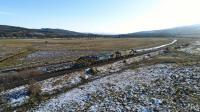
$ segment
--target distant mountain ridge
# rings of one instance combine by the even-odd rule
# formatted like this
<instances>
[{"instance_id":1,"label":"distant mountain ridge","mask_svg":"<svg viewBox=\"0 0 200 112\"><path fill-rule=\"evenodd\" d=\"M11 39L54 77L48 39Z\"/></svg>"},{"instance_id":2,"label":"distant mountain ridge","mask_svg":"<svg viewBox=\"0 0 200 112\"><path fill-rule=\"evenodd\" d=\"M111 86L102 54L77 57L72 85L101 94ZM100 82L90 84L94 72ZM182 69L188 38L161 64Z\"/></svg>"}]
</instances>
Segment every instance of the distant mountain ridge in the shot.
<instances>
[{"instance_id":1,"label":"distant mountain ridge","mask_svg":"<svg viewBox=\"0 0 200 112\"><path fill-rule=\"evenodd\" d=\"M99 34L87 33L83 33L72 31L60 29L43 28L41 29L31 29L20 27L4 25L0 25L0 38L65 38L88 37L92 38L97 37L109 37L118 38L122 38L133 37L131 38L138 37L179 37L200 37L200 25L195 25L179 27L166 29L161 30L143 31L134 33L130 33L121 35L109 35Z\"/></svg>"},{"instance_id":2,"label":"distant mountain ridge","mask_svg":"<svg viewBox=\"0 0 200 112\"><path fill-rule=\"evenodd\" d=\"M0 38L35 38L33 37L40 38L62 38L66 37L81 36L93 36L94 34L87 33L83 33L72 31L60 29L52 29L48 28L36 29L31 29L20 27L10 26L4 25L0 25Z\"/></svg>"},{"instance_id":3,"label":"distant mountain ridge","mask_svg":"<svg viewBox=\"0 0 200 112\"><path fill-rule=\"evenodd\" d=\"M200 25L190 25L192 26L188 26L178 27L172 28L160 30L145 31L133 33L125 34L126 35L132 36L143 37L200 37Z\"/></svg>"}]
</instances>

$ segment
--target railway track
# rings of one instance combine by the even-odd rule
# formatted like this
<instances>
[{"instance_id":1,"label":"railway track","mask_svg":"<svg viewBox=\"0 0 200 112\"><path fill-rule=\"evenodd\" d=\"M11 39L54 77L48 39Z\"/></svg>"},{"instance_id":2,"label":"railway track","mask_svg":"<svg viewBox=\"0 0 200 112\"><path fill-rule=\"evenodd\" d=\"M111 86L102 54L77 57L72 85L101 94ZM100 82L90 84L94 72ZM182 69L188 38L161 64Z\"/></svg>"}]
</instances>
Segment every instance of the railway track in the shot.
<instances>
[{"instance_id":1,"label":"railway track","mask_svg":"<svg viewBox=\"0 0 200 112\"><path fill-rule=\"evenodd\" d=\"M52 66L55 65L67 63L71 62L73 61L58 61L60 62L56 62L47 64L45 63L46 64L34 63L33 65L25 66L13 67L5 68L1 70L0 69L0 73L5 73L15 71L19 72L20 71L33 69L39 67L51 66L52 64Z\"/></svg>"},{"instance_id":2,"label":"railway track","mask_svg":"<svg viewBox=\"0 0 200 112\"><path fill-rule=\"evenodd\" d=\"M10 83L6 83L2 84L2 87L3 85L5 90L15 88L15 87L27 84L31 83L30 82L30 80L41 81L46 79L55 77L65 75L63 74L67 74L83 70L89 68L100 66L103 66L104 65L113 63L117 61L124 60L130 58L141 56L152 52L147 52L145 53L140 53L136 55L132 55L124 57L114 58L116 59L110 59L106 61L103 61L97 62L89 66L85 66L80 68L64 69L56 71L53 71L49 73L45 73L41 74L38 76L34 76L30 78L21 80L19 81L14 82ZM159 51L157 50L153 52ZM7 86L4 86L5 85Z\"/></svg>"},{"instance_id":3,"label":"railway track","mask_svg":"<svg viewBox=\"0 0 200 112\"><path fill-rule=\"evenodd\" d=\"M58 70L53 71L49 73L50 72L43 73L38 76L34 76L30 78L25 79L18 81L17 81L10 83L6 83L0 84L0 86L3 86L5 90L10 89L11 89L15 87L27 84L29 84L30 80L40 81L50 78L60 76L68 73L72 73L74 72L83 70L87 68L95 67L108 64L118 61L123 60L134 57L136 57L148 54L154 52L161 50L162 50L163 47L166 47L175 43L177 41L173 41L172 44L165 44L168 46L158 47L157 48L153 50L152 49L150 50L146 50L144 49L142 50L146 52L138 52L137 54L132 55L122 56L117 58L113 58L102 61L99 61L92 64L88 66L84 66L75 68L70 68ZM24 68L24 69L28 69L26 68L28 67ZM16 69L15 70L16 72Z\"/></svg>"},{"instance_id":4,"label":"railway track","mask_svg":"<svg viewBox=\"0 0 200 112\"><path fill-rule=\"evenodd\" d=\"M62 64L71 62L73 61L60 61L62 62L58 62L47 64L42 64L36 63L36 65L34 65L35 63L33 65L27 66L13 67L9 68L5 68L1 70L0 68L0 73L3 73L15 71L19 72L20 71L33 69L39 67L49 66L53 65L51 66L58 64ZM178 41L176 40L174 40L174 41L168 44L160 45L162 46L153 47L154 49L158 49L164 47L174 44L174 43ZM1 60L0 61L1 62L14 57L24 53L26 51L22 52L21 52L6 58ZM136 51L140 52L144 51L142 52L147 52L148 54L148 50L150 50L153 48L148 48L144 49L140 49Z\"/></svg>"}]
</instances>

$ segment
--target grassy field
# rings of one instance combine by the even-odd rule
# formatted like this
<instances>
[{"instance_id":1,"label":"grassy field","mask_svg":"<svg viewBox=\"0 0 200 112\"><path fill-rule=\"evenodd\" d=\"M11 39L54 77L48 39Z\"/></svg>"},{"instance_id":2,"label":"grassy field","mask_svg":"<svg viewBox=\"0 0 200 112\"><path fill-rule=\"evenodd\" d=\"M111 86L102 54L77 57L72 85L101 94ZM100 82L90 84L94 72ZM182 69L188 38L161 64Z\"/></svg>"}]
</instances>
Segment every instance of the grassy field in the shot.
<instances>
[{"instance_id":1,"label":"grassy field","mask_svg":"<svg viewBox=\"0 0 200 112\"><path fill-rule=\"evenodd\" d=\"M0 40L0 60L4 59L13 55L16 55L4 61L0 62L0 68L19 65L28 65L32 63L50 63L57 62L65 60L65 61L74 60L81 56L97 54L103 52L107 52L119 50L123 50L133 48L143 48L155 46L163 44L170 42L170 39L158 38L127 38L123 39L103 38L100 38L96 39L6 39ZM23 51L26 51L22 54L18 55L17 54Z\"/></svg>"},{"instance_id":2,"label":"grassy field","mask_svg":"<svg viewBox=\"0 0 200 112\"><path fill-rule=\"evenodd\" d=\"M103 38L99 38L97 39L10 39L0 40L0 46L2 46L10 48L21 48L32 47L36 48L40 50L57 50L61 49L76 50L101 50L99 51L106 50L119 50L137 47L146 47L163 44L164 43L169 42L169 39L159 38L133 38L117 39L109 38L107 39Z\"/></svg>"}]
</instances>

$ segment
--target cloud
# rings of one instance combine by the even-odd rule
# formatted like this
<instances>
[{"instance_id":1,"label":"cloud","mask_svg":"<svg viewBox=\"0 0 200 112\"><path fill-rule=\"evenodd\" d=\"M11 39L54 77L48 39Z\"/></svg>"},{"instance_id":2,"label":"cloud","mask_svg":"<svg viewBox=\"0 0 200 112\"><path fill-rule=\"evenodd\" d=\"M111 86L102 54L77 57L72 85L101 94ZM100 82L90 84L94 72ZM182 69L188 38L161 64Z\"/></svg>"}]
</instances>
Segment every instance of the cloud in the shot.
<instances>
[{"instance_id":1,"label":"cloud","mask_svg":"<svg viewBox=\"0 0 200 112\"><path fill-rule=\"evenodd\" d=\"M11 16L9 15L14 15L14 13L4 11L0 11L0 15L6 15Z\"/></svg>"}]
</instances>

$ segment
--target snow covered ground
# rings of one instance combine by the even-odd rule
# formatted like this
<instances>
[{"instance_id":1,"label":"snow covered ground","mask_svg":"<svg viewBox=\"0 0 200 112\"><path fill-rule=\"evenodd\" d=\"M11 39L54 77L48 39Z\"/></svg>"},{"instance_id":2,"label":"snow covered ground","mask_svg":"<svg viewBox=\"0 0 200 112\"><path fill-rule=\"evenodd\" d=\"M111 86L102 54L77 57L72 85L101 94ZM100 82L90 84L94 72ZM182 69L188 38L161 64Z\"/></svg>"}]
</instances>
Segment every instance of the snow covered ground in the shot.
<instances>
[{"instance_id":1,"label":"snow covered ground","mask_svg":"<svg viewBox=\"0 0 200 112\"><path fill-rule=\"evenodd\" d=\"M198 41L194 41L196 42L190 43L192 44L187 47L180 50L181 51L192 54L200 55L200 40Z\"/></svg>"},{"instance_id":2,"label":"snow covered ground","mask_svg":"<svg viewBox=\"0 0 200 112\"><path fill-rule=\"evenodd\" d=\"M109 76L102 78L81 86L70 91L57 96L47 101L40 104L39 106L32 109L29 111L46 112L57 112L64 111L68 112L73 111L89 111L93 112L100 111L116 111L120 112L125 111L138 111L142 112L161 111L200 111L200 106L199 102L200 94L200 65L188 66L184 66L180 67L174 64L159 64L133 70L127 70L123 72L119 73L115 73Z\"/></svg>"}]
</instances>

